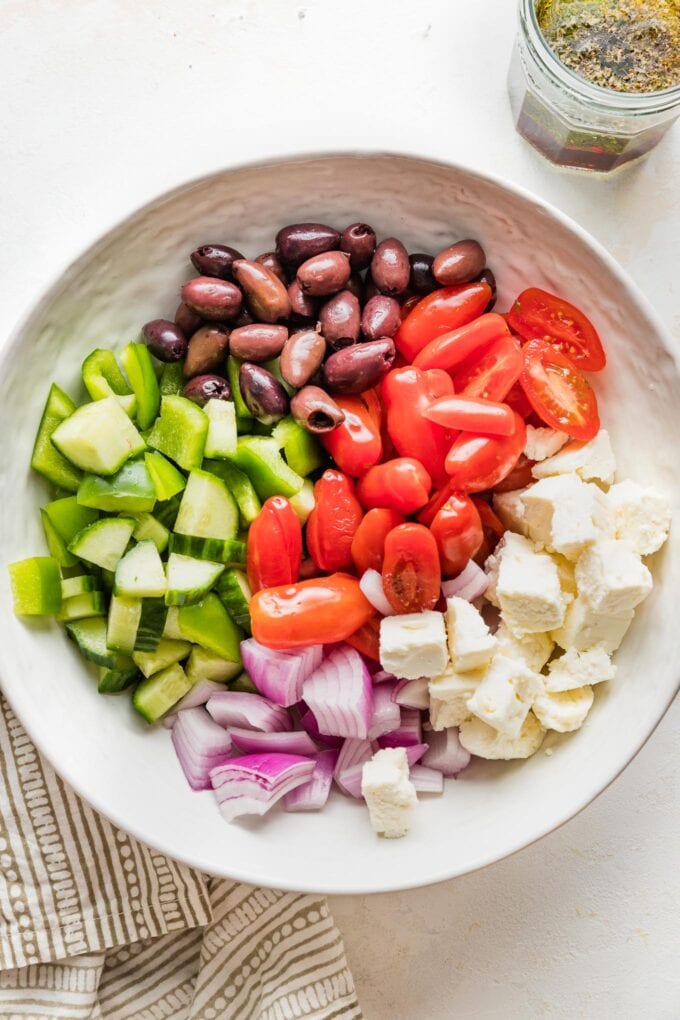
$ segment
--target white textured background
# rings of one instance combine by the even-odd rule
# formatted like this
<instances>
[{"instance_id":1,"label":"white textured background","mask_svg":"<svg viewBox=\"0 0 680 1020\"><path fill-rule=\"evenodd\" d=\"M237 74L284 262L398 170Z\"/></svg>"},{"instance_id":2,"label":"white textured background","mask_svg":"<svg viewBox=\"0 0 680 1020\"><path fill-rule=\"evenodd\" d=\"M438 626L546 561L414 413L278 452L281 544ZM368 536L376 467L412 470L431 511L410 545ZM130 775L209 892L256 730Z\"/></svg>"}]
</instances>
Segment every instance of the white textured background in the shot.
<instances>
[{"instance_id":1,"label":"white textured background","mask_svg":"<svg viewBox=\"0 0 680 1020\"><path fill-rule=\"evenodd\" d=\"M95 236L136 206L185 179L239 161L285 152L342 147L406 149L499 172L533 190L574 216L608 247L642 286L680 343L680 124L645 163L610 180L557 173L515 136L506 100L505 74L516 23L514 0L75 0L0 0L0 336L5 336L46 283ZM464 879L410 893L334 899L332 906L345 937L367 1020L532 1020L545 1017L630 1020L680 1018L680 774L678 744L680 706L676 704L634 763L598 801L561 830L512 858Z\"/></svg>"}]
</instances>

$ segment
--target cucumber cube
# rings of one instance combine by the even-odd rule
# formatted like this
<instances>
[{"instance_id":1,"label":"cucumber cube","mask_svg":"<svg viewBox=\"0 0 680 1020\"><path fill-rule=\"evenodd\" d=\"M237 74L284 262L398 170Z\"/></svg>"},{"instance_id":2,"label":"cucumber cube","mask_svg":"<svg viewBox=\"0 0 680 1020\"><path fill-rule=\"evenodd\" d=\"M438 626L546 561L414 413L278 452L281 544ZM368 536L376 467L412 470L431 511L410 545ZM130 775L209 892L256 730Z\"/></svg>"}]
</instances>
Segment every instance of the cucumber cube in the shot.
<instances>
[{"instance_id":1,"label":"cucumber cube","mask_svg":"<svg viewBox=\"0 0 680 1020\"><path fill-rule=\"evenodd\" d=\"M236 501L239 511L241 523L246 527L253 522L261 510L262 505L253 485L248 476L231 462L223 460L206 460L203 466L204 470L216 475L222 479Z\"/></svg>"},{"instance_id":2,"label":"cucumber cube","mask_svg":"<svg viewBox=\"0 0 680 1020\"><path fill-rule=\"evenodd\" d=\"M154 425L148 438L148 445L164 454L185 470L189 471L200 467L203 458L205 442L208 430L208 418L196 404L182 396L164 396L161 401L161 413Z\"/></svg>"},{"instance_id":3,"label":"cucumber cube","mask_svg":"<svg viewBox=\"0 0 680 1020\"><path fill-rule=\"evenodd\" d=\"M69 545L69 551L80 559L96 565L110 571L115 570L118 562L123 555L132 535L136 521L126 518L110 518L99 520L79 532Z\"/></svg>"},{"instance_id":4,"label":"cucumber cube","mask_svg":"<svg viewBox=\"0 0 680 1020\"><path fill-rule=\"evenodd\" d=\"M117 693L127 688L139 678L139 671L131 660L129 666L122 665L119 669L111 669L100 666L99 671L98 692L102 694L108 694Z\"/></svg>"},{"instance_id":5,"label":"cucumber cube","mask_svg":"<svg viewBox=\"0 0 680 1020\"><path fill-rule=\"evenodd\" d=\"M118 402L117 398L113 396L81 406L56 428L52 435L52 441L62 454L77 467L89 472L106 476L115 474L127 460L145 449L145 442Z\"/></svg>"},{"instance_id":6,"label":"cucumber cube","mask_svg":"<svg viewBox=\"0 0 680 1020\"><path fill-rule=\"evenodd\" d=\"M230 456L236 452L237 442L237 431L235 405L229 401L213 399L207 401L204 408L204 412L208 418L209 424L205 445L204 456L214 458L222 458Z\"/></svg>"},{"instance_id":7,"label":"cucumber cube","mask_svg":"<svg viewBox=\"0 0 680 1020\"><path fill-rule=\"evenodd\" d=\"M61 577L59 563L53 557L33 557L12 563L8 566L13 599L14 614L21 615L41 615L58 613L62 606Z\"/></svg>"},{"instance_id":8,"label":"cucumber cube","mask_svg":"<svg viewBox=\"0 0 680 1020\"><path fill-rule=\"evenodd\" d=\"M97 616L103 616L106 610L106 603L104 594L100 591L92 591L64 599L62 603L62 607L57 617L61 622L77 620Z\"/></svg>"},{"instance_id":9,"label":"cucumber cube","mask_svg":"<svg viewBox=\"0 0 680 1020\"><path fill-rule=\"evenodd\" d=\"M172 552L169 557L167 564L167 591L165 596L166 606L183 606L199 602L212 587L224 568L222 564L186 556Z\"/></svg>"},{"instance_id":10,"label":"cucumber cube","mask_svg":"<svg viewBox=\"0 0 680 1020\"><path fill-rule=\"evenodd\" d=\"M148 512L134 513L129 515L137 522L133 534L133 538L138 541L142 541L148 539L153 541L159 553L164 552L168 545L170 537L170 532L163 524Z\"/></svg>"},{"instance_id":11,"label":"cucumber cube","mask_svg":"<svg viewBox=\"0 0 680 1020\"><path fill-rule=\"evenodd\" d=\"M132 658L143 674L147 677L169 666L186 658L192 649L190 642L183 640L177 640L162 638L154 652L133 651ZM168 614L173 611L169 609Z\"/></svg>"},{"instance_id":12,"label":"cucumber cube","mask_svg":"<svg viewBox=\"0 0 680 1020\"><path fill-rule=\"evenodd\" d=\"M173 707L190 689L191 683L180 665L176 663L143 680L136 688L132 699L134 707L147 722L152 723L156 721Z\"/></svg>"},{"instance_id":13,"label":"cucumber cube","mask_svg":"<svg viewBox=\"0 0 680 1020\"><path fill-rule=\"evenodd\" d=\"M289 502L303 526L306 522L315 506L314 488L312 482L308 479L306 479L301 489L295 494L289 498Z\"/></svg>"},{"instance_id":14,"label":"cucumber cube","mask_svg":"<svg viewBox=\"0 0 680 1020\"><path fill-rule=\"evenodd\" d=\"M91 575L78 575L71 577L62 579L61 583L62 597L64 599L72 598L82 594L95 591L96 587L95 578Z\"/></svg>"},{"instance_id":15,"label":"cucumber cube","mask_svg":"<svg viewBox=\"0 0 680 1020\"><path fill-rule=\"evenodd\" d=\"M200 470L195 470L190 473L182 498L174 529L178 533L204 538L229 539L235 538L239 523L238 507L233 497L221 480L213 474Z\"/></svg>"},{"instance_id":16,"label":"cucumber cube","mask_svg":"<svg viewBox=\"0 0 680 1020\"><path fill-rule=\"evenodd\" d=\"M107 647L111 649L129 654L133 652L142 611L142 604L140 599L119 596L113 595L110 602L106 637Z\"/></svg>"},{"instance_id":17,"label":"cucumber cube","mask_svg":"<svg viewBox=\"0 0 680 1020\"><path fill-rule=\"evenodd\" d=\"M224 658L204 648L196 646L192 650L186 665L186 673L193 686L201 680L210 680L218 682L225 682L234 678L242 671L242 665L240 661L232 661Z\"/></svg>"}]
</instances>

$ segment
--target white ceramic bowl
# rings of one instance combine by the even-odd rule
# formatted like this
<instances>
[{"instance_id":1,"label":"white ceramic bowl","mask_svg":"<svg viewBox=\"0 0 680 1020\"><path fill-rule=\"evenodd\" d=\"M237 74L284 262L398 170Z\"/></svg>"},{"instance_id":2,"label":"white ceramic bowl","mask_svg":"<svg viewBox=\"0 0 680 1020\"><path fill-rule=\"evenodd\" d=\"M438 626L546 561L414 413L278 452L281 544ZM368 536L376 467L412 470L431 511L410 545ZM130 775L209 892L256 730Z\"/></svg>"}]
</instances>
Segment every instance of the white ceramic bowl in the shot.
<instances>
[{"instance_id":1,"label":"white ceramic bowl","mask_svg":"<svg viewBox=\"0 0 680 1020\"><path fill-rule=\"evenodd\" d=\"M612 434L622 476L655 484L669 495L680 520L680 485L675 448L680 431L680 380L670 343L649 306L611 257L572 221L516 187L461 168L398 155L328 155L236 168L186 185L137 212L98 242L59 278L3 351L0 403L4 432L0 461L1 504L0 560L3 564L44 549L37 509L48 493L28 467L34 435L50 380L77 394L81 360L95 345L124 345L149 318L173 315L180 283L189 273L188 253L203 241L225 241L252 255L272 247L273 234L284 223L314 219L338 225L368 219L380 235L399 235L411 250L435 252L455 237L479 237L499 280L499 309L529 283L565 294L589 314L602 332L610 367L596 381L603 419ZM554 753L511 764L476 761L440 798L422 797L409 837L391 842L374 836L364 807L336 793L322 814L287 814L277 807L264 819L225 824L210 793L191 793L176 761L167 729L150 729L132 712L128 696L100 697L87 667L57 624L29 623L13 618L6 575L0 584L0 671L5 694L36 744L63 777L98 810L143 841L206 872L274 887L342 893L382 891L427 884L467 872L514 852L572 817L619 773L654 729L676 691L680 666L680 635L676 606L680 585L680 528L677 523L665 550L653 563L655 586L617 655L618 679L597 692L596 704L581 732L545 741Z\"/></svg>"}]
</instances>

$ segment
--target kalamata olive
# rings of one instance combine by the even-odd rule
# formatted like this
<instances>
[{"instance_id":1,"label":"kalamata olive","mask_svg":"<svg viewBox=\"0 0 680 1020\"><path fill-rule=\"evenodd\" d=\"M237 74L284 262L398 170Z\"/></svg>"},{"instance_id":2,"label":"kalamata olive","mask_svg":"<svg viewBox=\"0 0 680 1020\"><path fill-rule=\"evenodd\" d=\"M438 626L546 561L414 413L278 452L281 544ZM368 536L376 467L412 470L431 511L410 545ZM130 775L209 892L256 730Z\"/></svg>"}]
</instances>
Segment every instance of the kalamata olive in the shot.
<instances>
[{"instance_id":1,"label":"kalamata olive","mask_svg":"<svg viewBox=\"0 0 680 1020\"><path fill-rule=\"evenodd\" d=\"M370 263L376 247L376 234L372 227L365 223L358 222L350 225L342 232L340 243L341 250L347 252L350 256L350 262L353 270L361 270L366 268Z\"/></svg>"},{"instance_id":2,"label":"kalamata olive","mask_svg":"<svg viewBox=\"0 0 680 1020\"><path fill-rule=\"evenodd\" d=\"M333 345L338 340L348 339L354 342L358 339L361 319L361 311L359 302L356 296L346 289L341 291L325 302L320 311L319 318L322 333L329 344Z\"/></svg>"},{"instance_id":3,"label":"kalamata olive","mask_svg":"<svg viewBox=\"0 0 680 1020\"><path fill-rule=\"evenodd\" d=\"M183 302L180 302L175 313L175 323L183 333L187 339L193 335L199 327L203 325L203 320L196 312Z\"/></svg>"},{"instance_id":4,"label":"kalamata olive","mask_svg":"<svg viewBox=\"0 0 680 1020\"><path fill-rule=\"evenodd\" d=\"M364 283L359 273L357 272L352 272L348 281L345 289L351 292L358 300L361 306L365 300L364 287Z\"/></svg>"},{"instance_id":5,"label":"kalamata olive","mask_svg":"<svg viewBox=\"0 0 680 1020\"><path fill-rule=\"evenodd\" d=\"M360 341L354 340L350 337L339 337L327 342L327 349L331 352L335 352L354 345Z\"/></svg>"},{"instance_id":6,"label":"kalamata olive","mask_svg":"<svg viewBox=\"0 0 680 1020\"><path fill-rule=\"evenodd\" d=\"M209 276L228 280L232 278L231 266L234 261L244 257L239 251L231 247L218 244L205 244L196 249L191 255L191 260L198 273L203 276Z\"/></svg>"},{"instance_id":7,"label":"kalamata olive","mask_svg":"<svg viewBox=\"0 0 680 1020\"><path fill-rule=\"evenodd\" d=\"M290 313L290 303L286 287L278 277L267 267L254 261L244 259L233 262L233 272L235 278L243 290L249 307L259 322L272 323L287 318Z\"/></svg>"},{"instance_id":8,"label":"kalamata olive","mask_svg":"<svg viewBox=\"0 0 680 1020\"><path fill-rule=\"evenodd\" d=\"M226 379L217 375L207 374L194 377L185 386L182 392L183 396L202 407L211 399L231 400L231 389Z\"/></svg>"},{"instance_id":9,"label":"kalamata olive","mask_svg":"<svg viewBox=\"0 0 680 1020\"><path fill-rule=\"evenodd\" d=\"M196 376L213 373L223 367L229 347L229 330L225 326L216 325L206 325L197 330L189 341L186 357L183 367L184 378L190 379Z\"/></svg>"},{"instance_id":10,"label":"kalamata olive","mask_svg":"<svg viewBox=\"0 0 680 1020\"><path fill-rule=\"evenodd\" d=\"M206 276L200 276L187 281L182 287L181 292L182 300L205 319L212 320L225 320L233 318L239 313L242 302L242 294L240 290L234 283L220 279Z\"/></svg>"},{"instance_id":11,"label":"kalamata olive","mask_svg":"<svg viewBox=\"0 0 680 1020\"><path fill-rule=\"evenodd\" d=\"M410 265L407 251L401 242L396 238L389 238L382 241L377 247L371 261L371 276L379 291L384 294L391 296L400 294L407 289L410 277Z\"/></svg>"},{"instance_id":12,"label":"kalamata olive","mask_svg":"<svg viewBox=\"0 0 680 1020\"><path fill-rule=\"evenodd\" d=\"M312 297L304 293L297 280L295 280L288 286L288 294L291 306L291 315L295 317L298 321L307 319L316 320L318 316L319 300Z\"/></svg>"},{"instance_id":13,"label":"kalamata olive","mask_svg":"<svg viewBox=\"0 0 680 1020\"><path fill-rule=\"evenodd\" d=\"M239 368L239 385L243 399L253 416L263 424L268 425L273 424L282 418L288 413L289 403L288 396L284 388L271 372L255 364L244 362Z\"/></svg>"},{"instance_id":14,"label":"kalamata olive","mask_svg":"<svg viewBox=\"0 0 680 1020\"><path fill-rule=\"evenodd\" d=\"M372 278L369 271L366 276L366 279L364 283L364 299L367 301L381 293Z\"/></svg>"},{"instance_id":15,"label":"kalamata olive","mask_svg":"<svg viewBox=\"0 0 680 1020\"><path fill-rule=\"evenodd\" d=\"M165 319L156 319L146 323L142 329L142 338L152 354L159 360L165 362L174 362L182 360L186 354L188 343L185 335L175 323Z\"/></svg>"},{"instance_id":16,"label":"kalamata olive","mask_svg":"<svg viewBox=\"0 0 680 1020\"><path fill-rule=\"evenodd\" d=\"M279 355L288 337L288 330L284 325L266 324L252 324L233 329L230 335L230 350L233 355L241 360L259 363L265 362Z\"/></svg>"},{"instance_id":17,"label":"kalamata olive","mask_svg":"<svg viewBox=\"0 0 680 1020\"><path fill-rule=\"evenodd\" d=\"M247 307L242 306L240 313L234 321L233 319L233 324L234 328L238 328L247 325L253 324L256 320Z\"/></svg>"},{"instance_id":18,"label":"kalamata olive","mask_svg":"<svg viewBox=\"0 0 680 1020\"><path fill-rule=\"evenodd\" d=\"M284 226L276 236L276 247L278 256L284 264L294 269L310 258L321 253L338 249L340 242L340 234L332 227L318 223L298 223Z\"/></svg>"},{"instance_id":19,"label":"kalamata olive","mask_svg":"<svg viewBox=\"0 0 680 1020\"><path fill-rule=\"evenodd\" d=\"M294 419L311 433L320 434L331 431L345 420L345 414L328 393L319 387L309 385L296 392L291 401L290 409Z\"/></svg>"},{"instance_id":20,"label":"kalamata olive","mask_svg":"<svg viewBox=\"0 0 680 1020\"><path fill-rule=\"evenodd\" d=\"M364 337L370 341L385 337L394 337L401 323L401 307L396 299L383 295L378 295L371 298L365 305L361 320L361 330Z\"/></svg>"},{"instance_id":21,"label":"kalamata olive","mask_svg":"<svg viewBox=\"0 0 680 1020\"><path fill-rule=\"evenodd\" d=\"M432 265L434 260L432 256L422 253L414 253L408 256L411 269L409 287L415 293L424 296L437 289L439 285L432 274Z\"/></svg>"},{"instance_id":22,"label":"kalamata olive","mask_svg":"<svg viewBox=\"0 0 680 1020\"><path fill-rule=\"evenodd\" d=\"M497 287L495 275L491 269L487 267L485 267L477 278L478 281L487 283L491 289L491 297L489 302L486 307L485 311L488 312L492 310L496 303L497 295Z\"/></svg>"},{"instance_id":23,"label":"kalamata olive","mask_svg":"<svg viewBox=\"0 0 680 1020\"><path fill-rule=\"evenodd\" d=\"M297 279L304 293L314 296L323 296L333 294L345 288L351 272L348 253L336 251L330 251L314 256L303 263L297 270Z\"/></svg>"},{"instance_id":24,"label":"kalamata olive","mask_svg":"<svg viewBox=\"0 0 680 1020\"><path fill-rule=\"evenodd\" d=\"M449 286L469 282L475 279L484 269L486 262L486 257L483 249L476 240L466 239L458 242L439 252L433 262L432 271L435 278L442 286Z\"/></svg>"},{"instance_id":25,"label":"kalamata olive","mask_svg":"<svg viewBox=\"0 0 680 1020\"><path fill-rule=\"evenodd\" d=\"M255 261L269 269L276 276L281 280L283 284L287 286L288 282L284 268L276 252L266 252L256 257Z\"/></svg>"},{"instance_id":26,"label":"kalamata olive","mask_svg":"<svg viewBox=\"0 0 680 1020\"><path fill-rule=\"evenodd\" d=\"M388 372L396 357L395 345L391 338L382 338L346 348L331 355L324 364L323 373L325 384L331 393L356 394L373 387Z\"/></svg>"},{"instance_id":27,"label":"kalamata olive","mask_svg":"<svg viewBox=\"0 0 680 1020\"><path fill-rule=\"evenodd\" d=\"M295 388L301 388L311 379L320 367L326 354L326 344L324 338L318 331L311 329L305 329L292 334L286 341L281 353L280 364L281 375L285 381Z\"/></svg>"}]
</instances>

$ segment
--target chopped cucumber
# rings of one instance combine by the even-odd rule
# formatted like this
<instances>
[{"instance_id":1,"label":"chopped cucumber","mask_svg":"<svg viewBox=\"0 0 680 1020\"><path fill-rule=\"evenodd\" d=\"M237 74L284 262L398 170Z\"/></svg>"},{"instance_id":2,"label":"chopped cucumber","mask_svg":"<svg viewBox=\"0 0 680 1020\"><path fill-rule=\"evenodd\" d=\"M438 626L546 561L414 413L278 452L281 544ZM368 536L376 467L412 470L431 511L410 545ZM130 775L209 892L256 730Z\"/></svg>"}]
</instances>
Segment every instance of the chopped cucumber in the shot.
<instances>
[{"instance_id":1,"label":"chopped cucumber","mask_svg":"<svg viewBox=\"0 0 680 1020\"><path fill-rule=\"evenodd\" d=\"M180 534L173 534L170 539L170 550L183 555L205 560L211 560L217 563L235 565L244 564L246 560L246 545L243 541L204 538Z\"/></svg>"},{"instance_id":2,"label":"chopped cucumber","mask_svg":"<svg viewBox=\"0 0 680 1020\"><path fill-rule=\"evenodd\" d=\"M192 650L185 668L187 676L191 682L192 686L201 680L210 680L218 682L225 682L237 676L242 670L241 662L236 662L225 659L206 649L196 646Z\"/></svg>"},{"instance_id":3,"label":"chopped cucumber","mask_svg":"<svg viewBox=\"0 0 680 1020\"><path fill-rule=\"evenodd\" d=\"M163 638L159 643L155 651L151 652L145 652L137 651L133 652L132 658L143 674L147 677L169 666L186 658L192 649L190 642L183 640L175 640ZM168 613L173 612L169 609Z\"/></svg>"},{"instance_id":4,"label":"chopped cucumber","mask_svg":"<svg viewBox=\"0 0 680 1020\"><path fill-rule=\"evenodd\" d=\"M233 400L237 417L252 424L252 416L241 394L239 379L239 373L242 362L230 354L227 359L227 375L231 390Z\"/></svg>"},{"instance_id":5,"label":"chopped cucumber","mask_svg":"<svg viewBox=\"0 0 680 1020\"><path fill-rule=\"evenodd\" d=\"M129 460L111 477L103 478L90 474L85 475L78 490L77 499L80 505L110 512L140 512L153 510L156 500L155 490L149 473L143 459Z\"/></svg>"},{"instance_id":6,"label":"chopped cucumber","mask_svg":"<svg viewBox=\"0 0 680 1020\"><path fill-rule=\"evenodd\" d=\"M245 573L237 569L232 568L224 572L217 581L216 590L230 615L237 625L250 634L251 622L249 608L249 602L253 595Z\"/></svg>"},{"instance_id":7,"label":"chopped cucumber","mask_svg":"<svg viewBox=\"0 0 680 1020\"><path fill-rule=\"evenodd\" d=\"M160 392L161 396L174 395L181 395L186 382L184 376L182 363L177 362L163 364L160 381Z\"/></svg>"},{"instance_id":8,"label":"chopped cucumber","mask_svg":"<svg viewBox=\"0 0 680 1020\"><path fill-rule=\"evenodd\" d=\"M106 640L108 648L125 653L132 653L134 649L142 611L141 599L136 598L113 595L110 600Z\"/></svg>"},{"instance_id":9,"label":"chopped cucumber","mask_svg":"<svg viewBox=\"0 0 680 1020\"><path fill-rule=\"evenodd\" d=\"M187 693L191 686L190 682L181 666L176 663L145 679L136 687L132 700L135 708L147 722L152 723L156 721L167 712Z\"/></svg>"},{"instance_id":10,"label":"chopped cucumber","mask_svg":"<svg viewBox=\"0 0 680 1020\"><path fill-rule=\"evenodd\" d=\"M164 552L168 545L170 534L169 530L156 518L147 512L129 514L137 522L133 534L133 538L138 541L142 541L147 539L153 541L159 553Z\"/></svg>"},{"instance_id":11,"label":"chopped cucumber","mask_svg":"<svg viewBox=\"0 0 680 1020\"><path fill-rule=\"evenodd\" d=\"M61 611L57 615L57 619L62 622L82 619L95 616L103 616L106 611L106 601L103 591L92 591L64 599L62 603Z\"/></svg>"},{"instance_id":12,"label":"chopped cucumber","mask_svg":"<svg viewBox=\"0 0 680 1020\"><path fill-rule=\"evenodd\" d=\"M41 520L49 554L57 561L61 568L69 568L74 566L79 562L68 550L67 544L54 526L44 508L40 512Z\"/></svg>"},{"instance_id":13,"label":"chopped cucumber","mask_svg":"<svg viewBox=\"0 0 680 1020\"><path fill-rule=\"evenodd\" d=\"M297 515L302 525L306 523L315 505L314 489L313 483L307 478L299 492L289 498L290 505Z\"/></svg>"},{"instance_id":14,"label":"chopped cucumber","mask_svg":"<svg viewBox=\"0 0 680 1020\"><path fill-rule=\"evenodd\" d=\"M199 604L183 606L179 611L178 616L179 627L184 636L225 659L240 663L240 642L243 634L234 623L217 595L210 593Z\"/></svg>"},{"instance_id":15,"label":"chopped cucumber","mask_svg":"<svg viewBox=\"0 0 680 1020\"><path fill-rule=\"evenodd\" d=\"M52 501L44 506L44 510L54 527L67 544L83 529L97 520L99 515L97 510L80 505L76 496L69 496Z\"/></svg>"},{"instance_id":16,"label":"chopped cucumber","mask_svg":"<svg viewBox=\"0 0 680 1020\"><path fill-rule=\"evenodd\" d=\"M177 494L171 498L156 505L154 509L154 515L157 521L170 530L174 527L181 502L181 495Z\"/></svg>"},{"instance_id":17,"label":"chopped cucumber","mask_svg":"<svg viewBox=\"0 0 680 1020\"><path fill-rule=\"evenodd\" d=\"M128 416L134 418L137 408L137 401L135 395L131 391L116 361L114 353L108 349L94 349L83 362L81 371L84 384L90 396L94 401L110 397L116 397Z\"/></svg>"},{"instance_id":18,"label":"chopped cucumber","mask_svg":"<svg viewBox=\"0 0 680 1020\"><path fill-rule=\"evenodd\" d=\"M116 567L114 588L115 594L132 597L164 597L167 585L164 568L158 551L153 541L143 540L131 548L119 561Z\"/></svg>"},{"instance_id":19,"label":"chopped cucumber","mask_svg":"<svg viewBox=\"0 0 680 1020\"><path fill-rule=\"evenodd\" d=\"M179 641L185 640L184 635L179 626L179 609L176 607L168 607L165 625L163 631L162 638L170 640Z\"/></svg>"},{"instance_id":20,"label":"chopped cucumber","mask_svg":"<svg viewBox=\"0 0 680 1020\"><path fill-rule=\"evenodd\" d=\"M167 501L185 488L186 480L183 474L159 452L146 452L145 457L145 462L152 480L157 499L161 501Z\"/></svg>"},{"instance_id":21,"label":"chopped cucumber","mask_svg":"<svg viewBox=\"0 0 680 1020\"><path fill-rule=\"evenodd\" d=\"M243 670L229 685L230 690L248 693L259 693L248 673Z\"/></svg>"},{"instance_id":22,"label":"chopped cucumber","mask_svg":"<svg viewBox=\"0 0 680 1020\"><path fill-rule=\"evenodd\" d=\"M199 602L212 587L224 568L222 564L216 563L210 561L197 559L172 552L169 557L167 564L167 592L165 597L166 605L171 606L183 606Z\"/></svg>"},{"instance_id":23,"label":"chopped cucumber","mask_svg":"<svg viewBox=\"0 0 680 1020\"><path fill-rule=\"evenodd\" d=\"M90 575L79 575L61 580L62 599L67 599L96 590L96 583L94 578Z\"/></svg>"},{"instance_id":24,"label":"chopped cucumber","mask_svg":"<svg viewBox=\"0 0 680 1020\"><path fill-rule=\"evenodd\" d=\"M216 475L222 479L236 501L239 510L240 520L243 525L247 526L254 521L263 506L252 483L246 474L229 461L207 460L204 464L204 470Z\"/></svg>"},{"instance_id":25,"label":"chopped cucumber","mask_svg":"<svg viewBox=\"0 0 680 1020\"><path fill-rule=\"evenodd\" d=\"M112 669L121 669L128 665L130 660L107 646L107 622L103 617L98 616L66 623L66 629L72 639L76 642L83 657L99 665Z\"/></svg>"},{"instance_id":26,"label":"chopped cucumber","mask_svg":"<svg viewBox=\"0 0 680 1020\"><path fill-rule=\"evenodd\" d=\"M264 500L273 495L279 494L289 498L301 489L304 479L294 471L283 459L279 450L277 441L270 437L254 436L241 436L238 441L236 453L233 458L234 463L246 473L252 482L259 497Z\"/></svg>"},{"instance_id":27,"label":"chopped cucumber","mask_svg":"<svg viewBox=\"0 0 680 1020\"><path fill-rule=\"evenodd\" d=\"M234 404L228 401L213 398L208 401L204 408L204 412L208 418L209 423L204 452L204 457L225 458L232 455L236 452L237 440L237 432L235 408Z\"/></svg>"},{"instance_id":28,"label":"chopped cucumber","mask_svg":"<svg viewBox=\"0 0 680 1020\"><path fill-rule=\"evenodd\" d=\"M160 404L160 391L151 356L146 344L130 343L121 352L120 358L133 390L137 402L136 417L139 428L143 430L151 426L157 416Z\"/></svg>"},{"instance_id":29,"label":"chopped cucumber","mask_svg":"<svg viewBox=\"0 0 680 1020\"><path fill-rule=\"evenodd\" d=\"M42 415L32 454L31 467L59 488L74 493L80 484L81 474L52 443L52 435L58 426L75 412L76 406L69 396L55 384L52 384Z\"/></svg>"},{"instance_id":30,"label":"chopped cucumber","mask_svg":"<svg viewBox=\"0 0 680 1020\"><path fill-rule=\"evenodd\" d=\"M106 570L115 570L118 562L123 555L132 535L135 524L134 520L126 518L108 518L99 520L85 528L75 536L69 545L69 551L81 559L101 567Z\"/></svg>"},{"instance_id":31,"label":"chopped cucumber","mask_svg":"<svg viewBox=\"0 0 680 1020\"><path fill-rule=\"evenodd\" d=\"M235 500L222 481L213 474L200 470L195 470L190 473L182 498L174 528L176 532L197 537L223 539L232 539L236 536L239 521L238 510Z\"/></svg>"},{"instance_id":32,"label":"chopped cucumber","mask_svg":"<svg viewBox=\"0 0 680 1020\"><path fill-rule=\"evenodd\" d=\"M142 598L142 611L135 642L135 651L150 652L155 652L161 640L164 629L167 611L164 600L160 598Z\"/></svg>"},{"instance_id":33,"label":"chopped cucumber","mask_svg":"<svg viewBox=\"0 0 680 1020\"><path fill-rule=\"evenodd\" d=\"M62 454L77 467L89 472L106 476L115 474L129 458L143 451L146 447L143 439L118 402L116 397L110 397L81 406L56 428L51 439Z\"/></svg>"},{"instance_id":34,"label":"chopped cucumber","mask_svg":"<svg viewBox=\"0 0 680 1020\"><path fill-rule=\"evenodd\" d=\"M99 667L98 693L107 694L117 693L127 688L139 678L139 671L130 659L130 666L123 666L118 669L109 669L105 667Z\"/></svg>"},{"instance_id":35,"label":"chopped cucumber","mask_svg":"<svg viewBox=\"0 0 680 1020\"><path fill-rule=\"evenodd\" d=\"M161 401L161 414L154 424L148 439L148 445L164 454L185 470L189 471L201 466L208 427L208 418L197 404L181 396L164 396Z\"/></svg>"},{"instance_id":36,"label":"chopped cucumber","mask_svg":"<svg viewBox=\"0 0 680 1020\"><path fill-rule=\"evenodd\" d=\"M8 566L10 577L14 612L18 615L41 615L58 613L62 606L61 575L58 561L51 557L33 557L12 563Z\"/></svg>"},{"instance_id":37,"label":"chopped cucumber","mask_svg":"<svg viewBox=\"0 0 680 1020\"><path fill-rule=\"evenodd\" d=\"M300 475L306 477L323 464L325 460L325 455L316 437L299 425L295 419L289 416L281 420L273 430L272 436L283 450L287 464Z\"/></svg>"}]
</instances>

